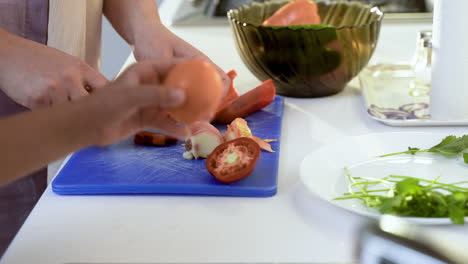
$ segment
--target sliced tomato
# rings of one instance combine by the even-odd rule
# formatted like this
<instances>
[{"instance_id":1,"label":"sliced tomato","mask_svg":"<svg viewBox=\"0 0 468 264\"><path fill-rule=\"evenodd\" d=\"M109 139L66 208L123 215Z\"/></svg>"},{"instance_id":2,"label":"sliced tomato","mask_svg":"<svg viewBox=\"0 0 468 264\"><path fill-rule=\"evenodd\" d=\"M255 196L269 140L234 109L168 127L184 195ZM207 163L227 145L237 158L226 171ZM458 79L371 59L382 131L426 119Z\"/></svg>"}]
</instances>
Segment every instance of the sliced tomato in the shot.
<instances>
[{"instance_id":1,"label":"sliced tomato","mask_svg":"<svg viewBox=\"0 0 468 264\"><path fill-rule=\"evenodd\" d=\"M220 144L207 158L206 163L206 168L214 178L223 183L229 183L240 180L250 175L254 169L257 162L260 156L261 151L259 146L253 139L243 137Z\"/></svg>"},{"instance_id":2,"label":"sliced tomato","mask_svg":"<svg viewBox=\"0 0 468 264\"><path fill-rule=\"evenodd\" d=\"M234 86L234 79L236 78L237 74L238 73L234 70L232 70L228 72L227 75L230 79L230 86L228 92L219 105L217 110L216 113L217 113L223 109L227 106L231 105L238 97L239 99L239 95L237 91Z\"/></svg>"},{"instance_id":3,"label":"sliced tomato","mask_svg":"<svg viewBox=\"0 0 468 264\"><path fill-rule=\"evenodd\" d=\"M226 107L215 115L215 121L220 123L227 124L231 122L238 117L244 117L250 114L262 109L270 104L274 100L276 93L275 87L273 81L269 79L254 89L244 94L238 98L230 105Z\"/></svg>"}]
</instances>

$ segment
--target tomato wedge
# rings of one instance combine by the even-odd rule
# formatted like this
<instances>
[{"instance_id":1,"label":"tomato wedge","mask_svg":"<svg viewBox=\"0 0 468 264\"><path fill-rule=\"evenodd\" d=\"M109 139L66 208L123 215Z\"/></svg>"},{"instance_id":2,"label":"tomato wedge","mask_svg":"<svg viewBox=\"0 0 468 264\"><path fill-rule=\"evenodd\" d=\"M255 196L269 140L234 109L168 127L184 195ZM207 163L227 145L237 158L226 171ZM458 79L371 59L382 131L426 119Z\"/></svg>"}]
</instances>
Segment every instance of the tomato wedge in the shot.
<instances>
[{"instance_id":1,"label":"tomato wedge","mask_svg":"<svg viewBox=\"0 0 468 264\"><path fill-rule=\"evenodd\" d=\"M321 19L318 13L318 9L317 4L312 1L308 0L295 0L285 5L278 10L261 25L266 26L277 26L300 25L304 25L321 24Z\"/></svg>"},{"instance_id":2,"label":"tomato wedge","mask_svg":"<svg viewBox=\"0 0 468 264\"><path fill-rule=\"evenodd\" d=\"M273 81L269 79L254 89L242 95L238 98L231 104L224 108L224 109L217 113L214 120L219 123L227 124L231 122L236 118L240 117L244 117L261 109L269 105L274 99L276 94L276 90Z\"/></svg>"},{"instance_id":3,"label":"tomato wedge","mask_svg":"<svg viewBox=\"0 0 468 264\"><path fill-rule=\"evenodd\" d=\"M223 183L231 183L242 179L250 175L254 169L257 162L260 156L261 151L259 146L253 139L243 137L220 144L207 158L206 163L206 168L214 178Z\"/></svg>"}]
</instances>

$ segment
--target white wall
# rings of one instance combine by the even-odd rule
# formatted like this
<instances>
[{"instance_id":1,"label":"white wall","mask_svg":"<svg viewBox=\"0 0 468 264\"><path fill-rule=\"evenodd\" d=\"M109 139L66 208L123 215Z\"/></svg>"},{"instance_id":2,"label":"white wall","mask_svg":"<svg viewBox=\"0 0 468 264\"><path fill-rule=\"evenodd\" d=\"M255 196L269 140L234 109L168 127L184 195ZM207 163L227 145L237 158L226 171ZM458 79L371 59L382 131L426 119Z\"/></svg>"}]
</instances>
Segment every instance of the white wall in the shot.
<instances>
[{"instance_id":1,"label":"white wall","mask_svg":"<svg viewBox=\"0 0 468 264\"><path fill-rule=\"evenodd\" d=\"M118 72L128 56L130 54L131 50L130 46L117 34L108 21L104 17L102 27L102 52L101 71L105 77L109 79L113 79Z\"/></svg>"},{"instance_id":2,"label":"white wall","mask_svg":"<svg viewBox=\"0 0 468 264\"><path fill-rule=\"evenodd\" d=\"M108 19L103 18L102 31L102 55L101 70L105 77L109 79L113 79L119 71L122 65L125 61L131 51L130 47L115 31L107 20ZM156 0L156 4L160 4L164 0Z\"/></svg>"}]
</instances>

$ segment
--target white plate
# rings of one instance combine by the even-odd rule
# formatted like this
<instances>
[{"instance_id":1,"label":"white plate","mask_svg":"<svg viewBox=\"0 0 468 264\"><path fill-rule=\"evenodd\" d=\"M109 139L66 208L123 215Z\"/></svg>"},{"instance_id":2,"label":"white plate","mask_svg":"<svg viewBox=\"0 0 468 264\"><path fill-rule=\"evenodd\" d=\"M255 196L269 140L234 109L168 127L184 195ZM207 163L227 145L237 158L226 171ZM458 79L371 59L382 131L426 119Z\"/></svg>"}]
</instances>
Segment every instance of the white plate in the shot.
<instances>
[{"instance_id":1,"label":"white plate","mask_svg":"<svg viewBox=\"0 0 468 264\"><path fill-rule=\"evenodd\" d=\"M395 132L397 133L378 133L346 138L321 148L307 155L302 162L300 170L301 180L310 191L323 199L339 207L356 213L378 219L381 215L375 208L367 208L359 199L341 200L334 200L334 198L342 196L344 192L348 192L348 180L345 176L344 167L348 168L353 176L382 178L391 174L410 176L433 180L437 175L442 175L439 181L449 183L461 181L468 181L468 167L461 157L455 158L448 158L440 155L428 153L414 155L402 155L383 158L375 158L379 155L403 151L410 147L429 148L437 144L447 135L443 134ZM450 218L404 217L404 219L421 224L451 224ZM468 184L459 186L468 187ZM467 216L464 221L468 221Z\"/></svg>"}]
</instances>

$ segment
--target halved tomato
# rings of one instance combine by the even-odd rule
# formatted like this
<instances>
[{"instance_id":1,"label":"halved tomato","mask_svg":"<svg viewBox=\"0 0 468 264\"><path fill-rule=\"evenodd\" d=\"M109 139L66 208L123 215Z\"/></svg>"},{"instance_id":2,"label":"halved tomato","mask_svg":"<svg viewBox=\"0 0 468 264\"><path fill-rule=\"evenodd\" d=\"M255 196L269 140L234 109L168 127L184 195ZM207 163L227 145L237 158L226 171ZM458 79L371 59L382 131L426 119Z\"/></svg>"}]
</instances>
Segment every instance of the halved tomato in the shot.
<instances>
[{"instance_id":1,"label":"halved tomato","mask_svg":"<svg viewBox=\"0 0 468 264\"><path fill-rule=\"evenodd\" d=\"M254 169L257 162L260 156L261 151L259 145L253 140L249 138L244 137L226 142L218 146L207 158L206 163L206 167L209 172L213 176L219 181L225 183L229 183L240 180L250 175Z\"/></svg>"}]
</instances>

